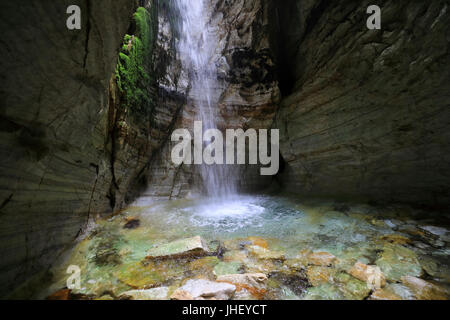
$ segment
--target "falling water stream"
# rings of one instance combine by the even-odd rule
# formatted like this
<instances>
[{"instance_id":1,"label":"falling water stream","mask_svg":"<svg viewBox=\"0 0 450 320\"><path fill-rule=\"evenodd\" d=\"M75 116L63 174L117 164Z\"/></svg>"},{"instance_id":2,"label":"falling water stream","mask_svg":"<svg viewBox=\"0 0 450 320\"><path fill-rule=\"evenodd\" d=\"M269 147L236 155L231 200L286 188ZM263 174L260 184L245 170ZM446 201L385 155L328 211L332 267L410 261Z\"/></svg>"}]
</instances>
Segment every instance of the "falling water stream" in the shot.
<instances>
[{"instance_id":1,"label":"falling water stream","mask_svg":"<svg viewBox=\"0 0 450 320\"><path fill-rule=\"evenodd\" d=\"M217 26L211 25L209 20L211 7L203 0L191 1L193 0L176 0L179 10L181 18L181 38L178 44L178 48L183 66L188 71L190 80L190 87L189 98L196 108L198 120L202 121L203 125L203 132L209 129L217 129L220 116L218 109L218 101L220 94L220 90L217 78L216 58L217 54L216 50L218 41L216 33L218 29ZM233 198L236 194L235 178L233 176L233 168L226 165L210 165L202 164L200 167L200 172L203 182L205 191L208 196L221 200Z\"/></svg>"}]
</instances>

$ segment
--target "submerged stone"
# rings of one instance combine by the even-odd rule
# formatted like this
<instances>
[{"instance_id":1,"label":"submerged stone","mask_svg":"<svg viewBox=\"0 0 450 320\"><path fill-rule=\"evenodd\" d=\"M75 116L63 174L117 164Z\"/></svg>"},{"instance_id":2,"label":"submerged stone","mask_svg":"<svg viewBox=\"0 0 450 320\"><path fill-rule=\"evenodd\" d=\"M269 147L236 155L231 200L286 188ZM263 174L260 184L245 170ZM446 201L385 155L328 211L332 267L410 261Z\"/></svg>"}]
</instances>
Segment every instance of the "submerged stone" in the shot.
<instances>
[{"instance_id":1,"label":"submerged stone","mask_svg":"<svg viewBox=\"0 0 450 320\"><path fill-rule=\"evenodd\" d=\"M182 239L158 246L149 250L147 254L147 259L158 259L175 258L179 258L193 256L203 256L209 254L209 249L204 240L199 236L187 239Z\"/></svg>"},{"instance_id":2,"label":"submerged stone","mask_svg":"<svg viewBox=\"0 0 450 320\"><path fill-rule=\"evenodd\" d=\"M403 235L399 234L388 234L390 235L385 235L380 237L381 240L389 242L389 243L402 245L412 243L412 240L409 238Z\"/></svg>"},{"instance_id":3,"label":"submerged stone","mask_svg":"<svg viewBox=\"0 0 450 320\"><path fill-rule=\"evenodd\" d=\"M371 300L402 300L402 298L393 292L389 291L391 290L383 289L378 289L373 292L369 298Z\"/></svg>"},{"instance_id":4,"label":"submerged stone","mask_svg":"<svg viewBox=\"0 0 450 320\"><path fill-rule=\"evenodd\" d=\"M118 279L123 283L131 287L136 289L149 288L155 287L161 285L165 280L165 276L160 272L149 267L145 266L140 262L132 264L123 266L115 275Z\"/></svg>"},{"instance_id":5,"label":"submerged stone","mask_svg":"<svg viewBox=\"0 0 450 320\"><path fill-rule=\"evenodd\" d=\"M71 290L69 289L63 289L54 293L47 297L47 300L70 300L71 298Z\"/></svg>"},{"instance_id":6,"label":"submerged stone","mask_svg":"<svg viewBox=\"0 0 450 320\"><path fill-rule=\"evenodd\" d=\"M172 279L178 278L182 276L184 271L183 265L177 261L162 261L158 262L142 262L132 263L125 265L121 268L115 274L118 280L134 289L149 289L160 286Z\"/></svg>"},{"instance_id":7,"label":"submerged stone","mask_svg":"<svg viewBox=\"0 0 450 320\"><path fill-rule=\"evenodd\" d=\"M335 280L338 285L339 290L341 291L345 299L354 300L361 300L367 297L371 291L371 287L365 282L359 280L345 273L341 273L335 276Z\"/></svg>"},{"instance_id":8,"label":"submerged stone","mask_svg":"<svg viewBox=\"0 0 450 320\"><path fill-rule=\"evenodd\" d=\"M221 262L217 264L214 268L213 273L214 271L214 275L218 276L230 274L238 274L243 272L244 266L242 263L235 261L231 262Z\"/></svg>"},{"instance_id":9,"label":"submerged stone","mask_svg":"<svg viewBox=\"0 0 450 320\"><path fill-rule=\"evenodd\" d=\"M326 252L314 252L310 254L309 253L308 260L309 264L317 266L331 266L336 261L336 257L330 253Z\"/></svg>"},{"instance_id":10,"label":"submerged stone","mask_svg":"<svg viewBox=\"0 0 450 320\"><path fill-rule=\"evenodd\" d=\"M308 288L311 286L305 273L303 272L293 273L277 272L273 272L269 274L269 279L271 283L277 283L282 286L289 288L294 294L300 297L306 290Z\"/></svg>"},{"instance_id":11,"label":"submerged stone","mask_svg":"<svg viewBox=\"0 0 450 320\"><path fill-rule=\"evenodd\" d=\"M247 247L248 250L250 254L258 258L258 259L267 260L285 260L285 256L283 252L277 251L272 251L256 245L252 245Z\"/></svg>"},{"instance_id":12,"label":"submerged stone","mask_svg":"<svg viewBox=\"0 0 450 320\"><path fill-rule=\"evenodd\" d=\"M233 285L228 283L215 282L207 280L201 279L196 280L188 280L183 286L178 289L172 294L171 299L176 300L185 300L180 298L182 297L187 298L186 300L192 300L188 298L190 298L197 300L229 300L234 294L237 288Z\"/></svg>"},{"instance_id":13,"label":"submerged stone","mask_svg":"<svg viewBox=\"0 0 450 320\"><path fill-rule=\"evenodd\" d=\"M410 276L406 276L401 279L403 284L411 290L416 299L423 300L445 300L449 299L448 292L442 288L437 285L419 278Z\"/></svg>"},{"instance_id":14,"label":"submerged stone","mask_svg":"<svg viewBox=\"0 0 450 320\"><path fill-rule=\"evenodd\" d=\"M223 282L232 284L236 286L236 291L240 292L244 290L249 292L252 296L258 299L262 299L267 290L266 289L266 284L268 279L266 275L261 273L256 273L252 274L232 274L219 276L217 279L218 282Z\"/></svg>"},{"instance_id":15,"label":"submerged stone","mask_svg":"<svg viewBox=\"0 0 450 320\"><path fill-rule=\"evenodd\" d=\"M370 284L377 286L380 288L385 287L386 283L385 275L375 266L367 265L360 262L357 262L349 271L348 273L359 280L363 281Z\"/></svg>"},{"instance_id":16,"label":"submerged stone","mask_svg":"<svg viewBox=\"0 0 450 320\"><path fill-rule=\"evenodd\" d=\"M135 229L139 227L140 225L140 220L135 218L128 218L124 226L122 227L125 229Z\"/></svg>"},{"instance_id":17,"label":"submerged stone","mask_svg":"<svg viewBox=\"0 0 450 320\"><path fill-rule=\"evenodd\" d=\"M333 275L336 271L335 269L327 267L317 266L309 266L306 272L309 282L312 286L319 286L320 284L329 282L332 283L333 281Z\"/></svg>"},{"instance_id":18,"label":"submerged stone","mask_svg":"<svg viewBox=\"0 0 450 320\"><path fill-rule=\"evenodd\" d=\"M379 259L376 261L376 265L380 267L381 271L383 272L386 277L386 279L391 281L396 282L400 281L403 276L415 276L420 277L422 274L422 268L420 264L414 251L402 246L390 244L388 244L383 247L383 251L380 255Z\"/></svg>"},{"instance_id":19,"label":"submerged stone","mask_svg":"<svg viewBox=\"0 0 450 320\"><path fill-rule=\"evenodd\" d=\"M328 283L324 283L316 287L309 288L302 297L303 300L340 300L344 299L344 297L342 293L337 287L333 285Z\"/></svg>"},{"instance_id":20,"label":"submerged stone","mask_svg":"<svg viewBox=\"0 0 450 320\"><path fill-rule=\"evenodd\" d=\"M217 278L217 282L227 282L236 285L245 287L254 288L259 290L264 289L268 278L265 274L259 273L249 273L245 274L234 274L222 275Z\"/></svg>"}]
</instances>

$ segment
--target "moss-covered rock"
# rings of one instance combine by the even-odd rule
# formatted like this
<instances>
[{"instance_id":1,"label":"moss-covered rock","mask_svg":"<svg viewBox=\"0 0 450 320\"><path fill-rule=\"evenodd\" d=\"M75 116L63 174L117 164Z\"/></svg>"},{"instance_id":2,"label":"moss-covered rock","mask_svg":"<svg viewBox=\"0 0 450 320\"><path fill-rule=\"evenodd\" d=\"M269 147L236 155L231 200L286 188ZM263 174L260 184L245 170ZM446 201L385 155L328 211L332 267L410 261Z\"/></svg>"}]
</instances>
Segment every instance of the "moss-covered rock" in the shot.
<instances>
[{"instance_id":1,"label":"moss-covered rock","mask_svg":"<svg viewBox=\"0 0 450 320\"><path fill-rule=\"evenodd\" d=\"M121 96L121 105L132 113L131 114L136 116L149 115L152 109L152 94L151 89L154 82L152 60L155 35L156 31L152 22L152 15L143 7L139 7L133 17L136 31L134 35L125 34L123 45L120 52L116 70L116 80Z\"/></svg>"}]
</instances>

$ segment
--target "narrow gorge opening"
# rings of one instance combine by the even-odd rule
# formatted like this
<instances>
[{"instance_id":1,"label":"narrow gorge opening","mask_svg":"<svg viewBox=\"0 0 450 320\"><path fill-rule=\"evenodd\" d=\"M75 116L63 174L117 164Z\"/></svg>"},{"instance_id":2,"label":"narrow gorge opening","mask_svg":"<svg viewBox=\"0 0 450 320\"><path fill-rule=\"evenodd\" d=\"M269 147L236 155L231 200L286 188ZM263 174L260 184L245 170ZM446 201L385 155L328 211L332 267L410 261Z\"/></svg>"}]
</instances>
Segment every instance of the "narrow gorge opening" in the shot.
<instances>
[{"instance_id":1,"label":"narrow gorge opening","mask_svg":"<svg viewBox=\"0 0 450 320\"><path fill-rule=\"evenodd\" d=\"M448 299L450 290L449 147L449 72L448 5L444 0L431 3L380 1L382 20L381 29L368 29L368 5L365 0L352 2L249 0L154 0L76 1L71 5L65 0L55 4L37 0L19 10L6 0L0 5L1 27L5 30L1 48L0 133L0 251L0 296L7 299L134 300L307 300L312 299L349 300ZM67 6L78 5L81 14L80 29L66 29Z\"/></svg>"}]
</instances>

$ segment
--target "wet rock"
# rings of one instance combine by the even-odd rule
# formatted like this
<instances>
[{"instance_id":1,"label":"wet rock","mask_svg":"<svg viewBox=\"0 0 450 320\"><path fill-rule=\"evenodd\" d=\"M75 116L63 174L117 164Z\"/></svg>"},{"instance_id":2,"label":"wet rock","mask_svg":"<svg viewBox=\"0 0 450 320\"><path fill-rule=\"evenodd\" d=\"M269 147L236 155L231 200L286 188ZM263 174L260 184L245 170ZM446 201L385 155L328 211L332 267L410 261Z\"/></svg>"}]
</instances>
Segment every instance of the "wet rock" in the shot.
<instances>
[{"instance_id":1,"label":"wet rock","mask_svg":"<svg viewBox=\"0 0 450 320\"><path fill-rule=\"evenodd\" d=\"M47 297L47 300L71 300L71 290L69 289L63 289L54 293Z\"/></svg>"},{"instance_id":2,"label":"wet rock","mask_svg":"<svg viewBox=\"0 0 450 320\"><path fill-rule=\"evenodd\" d=\"M259 259L268 260L285 260L285 256L283 252L277 251L272 251L259 246L253 245L247 247L249 254L253 255Z\"/></svg>"},{"instance_id":3,"label":"wet rock","mask_svg":"<svg viewBox=\"0 0 450 320\"><path fill-rule=\"evenodd\" d=\"M311 286L308 280L307 275L303 272L293 273L277 272L273 272L269 274L270 281L271 279L290 289L295 295L300 296Z\"/></svg>"},{"instance_id":4,"label":"wet rock","mask_svg":"<svg viewBox=\"0 0 450 320\"><path fill-rule=\"evenodd\" d=\"M336 272L335 269L326 267L318 266L311 266L307 268L306 274L310 284L313 286L318 286L323 283L332 282L333 282L333 274Z\"/></svg>"},{"instance_id":5,"label":"wet rock","mask_svg":"<svg viewBox=\"0 0 450 320\"><path fill-rule=\"evenodd\" d=\"M216 265L213 271L215 276L219 276L233 274L237 274L242 273L245 268L243 264L239 262L235 261L231 262L221 262Z\"/></svg>"},{"instance_id":6,"label":"wet rock","mask_svg":"<svg viewBox=\"0 0 450 320\"><path fill-rule=\"evenodd\" d=\"M427 274L436 279L441 279L445 281L450 283L450 269L448 265L444 263L437 259L435 259L425 255L420 255L419 257L419 261L422 267Z\"/></svg>"},{"instance_id":7,"label":"wet rock","mask_svg":"<svg viewBox=\"0 0 450 320\"><path fill-rule=\"evenodd\" d=\"M430 248L430 245L427 244L420 241L415 241L412 243L414 247L421 249L426 250Z\"/></svg>"},{"instance_id":8,"label":"wet rock","mask_svg":"<svg viewBox=\"0 0 450 320\"><path fill-rule=\"evenodd\" d=\"M89 254L90 260L94 261L98 266L113 265L117 265L122 263L121 257L119 253L116 245L120 242L121 238L115 231L107 231L101 233L94 238L92 247L90 249L91 253Z\"/></svg>"},{"instance_id":9,"label":"wet rock","mask_svg":"<svg viewBox=\"0 0 450 320\"><path fill-rule=\"evenodd\" d=\"M414 298L413 294L409 288L399 283L389 283L391 284L387 284L385 288L382 290L386 290L398 296L403 300L413 300Z\"/></svg>"},{"instance_id":10,"label":"wet rock","mask_svg":"<svg viewBox=\"0 0 450 320\"><path fill-rule=\"evenodd\" d=\"M180 297L191 297L196 300L229 300L234 294L237 288L233 285L228 283L219 282L215 282L202 279L196 280L188 280L185 285L176 290L170 299L174 299Z\"/></svg>"},{"instance_id":11,"label":"wet rock","mask_svg":"<svg viewBox=\"0 0 450 320\"><path fill-rule=\"evenodd\" d=\"M144 262L131 263L123 266L114 274L118 280L134 289L149 289L161 286L172 279L178 278L183 274L184 268L178 261L173 261L167 262L163 261L163 262Z\"/></svg>"},{"instance_id":12,"label":"wet rock","mask_svg":"<svg viewBox=\"0 0 450 320\"><path fill-rule=\"evenodd\" d=\"M266 286L268 278L265 274L259 273L252 274L232 274L219 276L217 279L218 282L230 283L236 286L236 291L239 292L246 291L251 294L254 298L258 299L262 299L264 295L267 291Z\"/></svg>"},{"instance_id":13,"label":"wet rock","mask_svg":"<svg viewBox=\"0 0 450 320\"><path fill-rule=\"evenodd\" d=\"M246 289L242 289L236 291L233 297L233 300L239 300L243 301L254 300L258 299L258 297L256 297Z\"/></svg>"},{"instance_id":14,"label":"wet rock","mask_svg":"<svg viewBox=\"0 0 450 320\"><path fill-rule=\"evenodd\" d=\"M306 260L305 259L297 258L295 259L289 259L285 261L284 261L283 265L287 267L289 270L298 271L299 271L306 268L307 264Z\"/></svg>"},{"instance_id":15,"label":"wet rock","mask_svg":"<svg viewBox=\"0 0 450 320\"><path fill-rule=\"evenodd\" d=\"M409 224L405 224L407 225L404 225L399 228L398 229L399 232L405 233L411 236L415 237L426 238L426 234L425 231L421 230L415 225Z\"/></svg>"},{"instance_id":16,"label":"wet rock","mask_svg":"<svg viewBox=\"0 0 450 320\"><path fill-rule=\"evenodd\" d=\"M339 273L334 277L335 281L338 285L339 290L341 291L343 295L346 299L355 300L360 300L364 299L368 296L371 291L371 287L365 282L359 280L345 273Z\"/></svg>"},{"instance_id":17,"label":"wet rock","mask_svg":"<svg viewBox=\"0 0 450 320\"><path fill-rule=\"evenodd\" d=\"M248 258L246 253L244 251L232 250L234 251L229 251L224 254L223 257L223 261L227 262L234 261L243 261L247 259Z\"/></svg>"},{"instance_id":18,"label":"wet rock","mask_svg":"<svg viewBox=\"0 0 450 320\"><path fill-rule=\"evenodd\" d=\"M393 229L397 227L397 223L396 225L392 220L384 220L385 224L389 227Z\"/></svg>"},{"instance_id":19,"label":"wet rock","mask_svg":"<svg viewBox=\"0 0 450 320\"><path fill-rule=\"evenodd\" d=\"M385 287L386 283L385 275L379 270L379 267L375 266L368 265L358 262L347 272L354 277L360 280L370 284L374 285L379 288Z\"/></svg>"},{"instance_id":20,"label":"wet rock","mask_svg":"<svg viewBox=\"0 0 450 320\"><path fill-rule=\"evenodd\" d=\"M316 287L309 288L303 296L302 299L305 300L340 300L344 299L344 297L342 293L338 288L337 286L328 283L324 283Z\"/></svg>"},{"instance_id":21,"label":"wet rock","mask_svg":"<svg viewBox=\"0 0 450 320\"><path fill-rule=\"evenodd\" d=\"M200 277L205 278L215 279L214 272L213 274L214 269L221 261L217 257L213 256L208 256L210 257L205 257L197 259L186 264L187 265L187 269L184 274L188 277L202 276Z\"/></svg>"},{"instance_id":22,"label":"wet rock","mask_svg":"<svg viewBox=\"0 0 450 320\"><path fill-rule=\"evenodd\" d=\"M125 229L137 229L140 225L140 220L135 218L128 218L126 222L123 227Z\"/></svg>"},{"instance_id":23,"label":"wet rock","mask_svg":"<svg viewBox=\"0 0 450 320\"><path fill-rule=\"evenodd\" d=\"M177 290L171 295L170 299L173 300L178 300L182 301L189 300L194 300L194 297L189 293L183 290Z\"/></svg>"},{"instance_id":24,"label":"wet rock","mask_svg":"<svg viewBox=\"0 0 450 320\"><path fill-rule=\"evenodd\" d=\"M147 259L157 259L178 258L194 256L203 256L209 254L209 249L205 242L200 236L197 236L192 238L179 240L158 246L149 250L147 254Z\"/></svg>"},{"instance_id":25,"label":"wet rock","mask_svg":"<svg viewBox=\"0 0 450 320\"><path fill-rule=\"evenodd\" d=\"M423 226L425 227L420 227L420 228L433 234L440 237L445 241L449 242L450 240L450 232L446 229L441 227L431 226Z\"/></svg>"},{"instance_id":26,"label":"wet rock","mask_svg":"<svg viewBox=\"0 0 450 320\"><path fill-rule=\"evenodd\" d=\"M103 295L100 297L95 299L95 300L102 301L111 301L115 300L114 297L108 294L104 295Z\"/></svg>"},{"instance_id":27,"label":"wet rock","mask_svg":"<svg viewBox=\"0 0 450 320\"><path fill-rule=\"evenodd\" d=\"M385 235L380 237L381 240L394 244L397 244L402 245L411 243L412 241L411 239L403 235L399 234L392 234L388 235Z\"/></svg>"},{"instance_id":28,"label":"wet rock","mask_svg":"<svg viewBox=\"0 0 450 320\"><path fill-rule=\"evenodd\" d=\"M422 268L420 264L414 251L402 246L390 244L384 246L379 258L376 261L376 265L380 267L381 270L384 274L387 280L393 281L395 282L400 281L402 277L407 275L414 276L422 276Z\"/></svg>"},{"instance_id":29,"label":"wet rock","mask_svg":"<svg viewBox=\"0 0 450 320\"><path fill-rule=\"evenodd\" d=\"M281 269L278 267L282 266L278 260L264 260L248 259L244 262L245 264L245 269L247 273L263 273L267 274L273 271Z\"/></svg>"},{"instance_id":30,"label":"wet rock","mask_svg":"<svg viewBox=\"0 0 450 320\"><path fill-rule=\"evenodd\" d=\"M369 298L371 300L402 300L402 298L394 293L388 290L384 289L378 289L373 292Z\"/></svg>"},{"instance_id":31,"label":"wet rock","mask_svg":"<svg viewBox=\"0 0 450 320\"><path fill-rule=\"evenodd\" d=\"M119 298L121 299L138 300L166 300L168 296L169 288L167 287L158 287L160 288L156 288L144 290L132 290L122 293Z\"/></svg>"},{"instance_id":32,"label":"wet rock","mask_svg":"<svg viewBox=\"0 0 450 320\"><path fill-rule=\"evenodd\" d=\"M266 275L261 273L248 273L246 274L232 274L222 275L216 278L218 282L222 282L231 283L237 286L246 287L246 289L251 288L261 290L265 288L266 283L268 279Z\"/></svg>"},{"instance_id":33,"label":"wet rock","mask_svg":"<svg viewBox=\"0 0 450 320\"><path fill-rule=\"evenodd\" d=\"M330 253L326 252L313 252L308 256L308 260L309 264L317 266L331 266L336 261L336 257Z\"/></svg>"},{"instance_id":34,"label":"wet rock","mask_svg":"<svg viewBox=\"0 0 450 320\"><path fill-rule=\"evenodd\" d=\"M264 249L268 249L268 244L266 240L260 237L250 237L249 236L248 241L250 241L252 245L258 246L264 248Z\"/></svg>"},{"instance_id":35,"label":"wet rock","mask_svg":"<svg viewBox=\"0 0 450 320\"><path fill-rule=\"evenodd\" d=\"M416 299L423 300L448 300L448 293L442 288L432 283L416 277L406 276L401 278L402 283L411 290L414 295Z\"/></svg>"}]
</instances>

